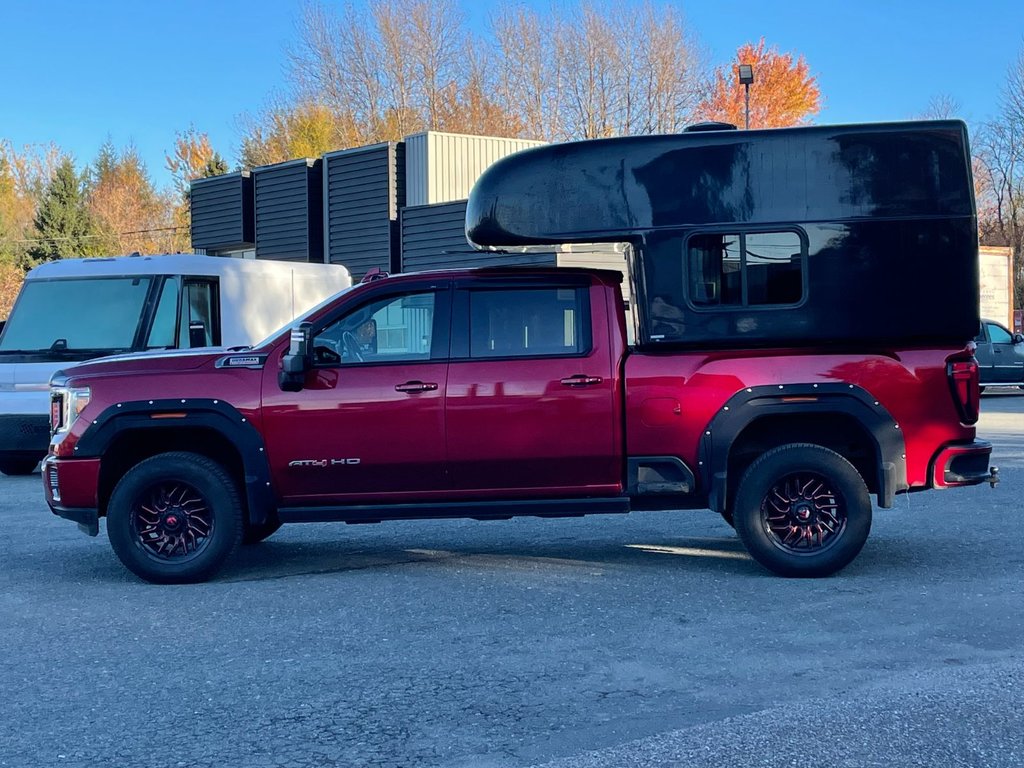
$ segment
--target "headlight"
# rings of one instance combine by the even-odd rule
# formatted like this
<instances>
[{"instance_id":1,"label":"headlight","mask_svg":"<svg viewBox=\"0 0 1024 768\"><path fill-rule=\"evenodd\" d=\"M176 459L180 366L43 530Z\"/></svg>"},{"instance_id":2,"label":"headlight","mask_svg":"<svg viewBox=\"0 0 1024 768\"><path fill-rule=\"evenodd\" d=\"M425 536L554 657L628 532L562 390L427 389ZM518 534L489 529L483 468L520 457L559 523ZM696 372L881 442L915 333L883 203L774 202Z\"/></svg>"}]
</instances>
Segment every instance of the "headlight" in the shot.
<instances>
[{"instance_id":1,"label":"headlight","mask_svg":"<svg viewBox=\"0 0 1024 768\"><path fill-rule=\"evenodd\" d=\"M59 387L51 387L51 411L50 415L51 429L53 433L67 432L73 424L79 415L89 403L92 394L88 387L77 388Z\"/></svg>"}]
</instances>

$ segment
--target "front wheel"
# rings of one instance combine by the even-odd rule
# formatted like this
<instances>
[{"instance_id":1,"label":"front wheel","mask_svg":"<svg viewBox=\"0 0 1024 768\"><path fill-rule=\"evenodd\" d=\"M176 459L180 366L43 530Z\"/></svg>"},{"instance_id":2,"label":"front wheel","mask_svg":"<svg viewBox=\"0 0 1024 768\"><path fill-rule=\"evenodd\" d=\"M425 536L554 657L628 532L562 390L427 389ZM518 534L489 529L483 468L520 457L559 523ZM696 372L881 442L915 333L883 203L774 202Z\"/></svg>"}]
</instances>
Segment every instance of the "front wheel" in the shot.
<instances>
[{"instance_id":1,"label":"front wheel","mask_svg":"<svg viewBox=\"0 0 1024 768\"><path fill-rule=\"evenodd\" d=\"M868 489L858 471L842 455L821 446L810 444L789 444L767 451L749 467L740 481L733 510L736 530L751 556L765 567L780 575L794 577L820 577L834 574L854 560L861 550L870 532L872 512Z\"/></svg>"},{"instance_id":2,"label":"front wheel","mask_svg":"<svg viewBox=\"0 0 1024 768\"><path fill-rule=\"evenodd\" d=\"M188 583L206 581L221 567L239 543L242 533L242 507L235 483L220 464L202 455L184 452L169 452L146 459L129 470L115 486L107 508L107 532L112 547L123 564L142 579L155 583Z\"/></svg>"}]
</instances>

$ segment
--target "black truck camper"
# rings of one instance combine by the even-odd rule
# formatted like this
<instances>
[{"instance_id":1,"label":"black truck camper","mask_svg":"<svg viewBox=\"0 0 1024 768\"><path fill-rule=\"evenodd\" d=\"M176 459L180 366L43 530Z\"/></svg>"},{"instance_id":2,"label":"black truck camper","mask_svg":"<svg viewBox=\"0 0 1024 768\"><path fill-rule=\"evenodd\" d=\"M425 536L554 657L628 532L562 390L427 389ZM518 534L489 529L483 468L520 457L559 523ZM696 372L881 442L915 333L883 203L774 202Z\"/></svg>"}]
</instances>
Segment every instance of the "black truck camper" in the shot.
<instances>
[{"instance_id":1,"label":"black truck camper","mask_svg":"<svg viewBox=\"0 0 1024 768\"><path fill-rule=\"evenodd\" d=\"M847 344L863 340L964 344L978 333L978 240L967 130L961 121L922 121L901 123L803 127L752 131L718 130L586 141L534 148L504 158L487 170L472 190L467 208L467 237L478 249L515 250L564 243L627 242L632 245L635 290L644 320L639 341L645 347Z\"/></svg>"}]
</instances>

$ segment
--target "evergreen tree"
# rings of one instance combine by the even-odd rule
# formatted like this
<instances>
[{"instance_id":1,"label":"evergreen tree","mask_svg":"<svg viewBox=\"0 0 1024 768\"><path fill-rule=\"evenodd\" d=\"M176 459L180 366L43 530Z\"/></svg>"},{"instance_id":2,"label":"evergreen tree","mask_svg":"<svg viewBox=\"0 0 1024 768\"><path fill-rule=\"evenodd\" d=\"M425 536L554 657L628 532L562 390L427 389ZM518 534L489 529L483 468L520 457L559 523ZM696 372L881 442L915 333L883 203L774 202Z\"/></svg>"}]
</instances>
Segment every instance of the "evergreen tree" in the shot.
<instances>
[{"instance_id":1,"label":"evergreen tree","mask_svg":"<svg viewBox=\"0 0 1024 768\"><path fill-rule=\"evenodd\" d=\"M92 254L92 226L86 203L83 177L75 171L73 160L66 155L58 166L53 178L47 188L34 221L34 233L36 241L29 250L28 255L33 265L46 261Z\"/></svg>"},{"instance_id":2,"label":"evergreen tree","mask_svg":"<svg viewBox=\"0 0 1024 768\"><path fill-rule=\"evenodd\" d=\"M214 151L212 155L205 163L200 171L200 178L208 178L229 173L229 165L218 152Z\"/></svg>"}]
</instances>

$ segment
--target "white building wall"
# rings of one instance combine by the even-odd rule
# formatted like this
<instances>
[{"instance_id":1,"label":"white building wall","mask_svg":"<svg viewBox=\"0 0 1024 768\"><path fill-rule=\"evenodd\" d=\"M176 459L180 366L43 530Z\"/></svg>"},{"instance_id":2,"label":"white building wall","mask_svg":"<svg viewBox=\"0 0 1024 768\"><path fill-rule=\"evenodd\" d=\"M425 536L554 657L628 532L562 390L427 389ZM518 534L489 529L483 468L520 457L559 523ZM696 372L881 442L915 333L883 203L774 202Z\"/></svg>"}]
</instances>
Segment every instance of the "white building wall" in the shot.
<instances>
[{"instance_id":1,"label":"white building wall","mask_svg":"<svg viewBox=\"0 0 1024 768\"><path fill-rule=\"evenodd\" d=\"M546 144L541 141L478 136L432 131L428 131L405 137L406 193L406 206L415 206L449 202L466 198L473 185L486 168L501 158L518 151Z\"/></svg>"}]
</instances>

